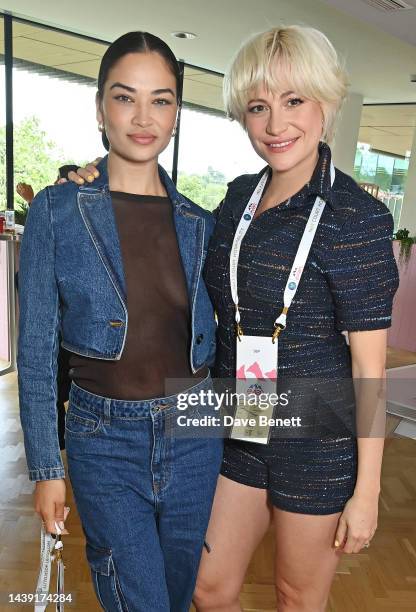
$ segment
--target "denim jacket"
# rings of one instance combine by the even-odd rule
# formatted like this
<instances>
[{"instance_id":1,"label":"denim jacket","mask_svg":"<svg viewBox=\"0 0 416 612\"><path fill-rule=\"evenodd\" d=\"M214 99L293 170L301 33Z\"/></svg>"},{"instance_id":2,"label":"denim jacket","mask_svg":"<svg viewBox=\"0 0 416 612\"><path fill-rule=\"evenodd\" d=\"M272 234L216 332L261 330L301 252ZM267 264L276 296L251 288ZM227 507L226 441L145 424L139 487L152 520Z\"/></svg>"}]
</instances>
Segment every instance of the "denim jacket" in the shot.
<instances>
[{"instance_id":1,"label":"denim jacket","mask_svg":"<svg viewBox=\"0 0 416 612\"><path fill-rule=\"evenodd\" d=\"M33 201L27 220L20 253L19 292L20 316L18 350L18 370L20 413L30 480L45 480L63 478L65 474L58 443L56 404L56 387L58 340L60 332L63 348L80 355L109 360L120 360L127 335L128 317L126 302L126 289L121 252L109 188L106 156L99 165L100 177L91 184L80 186L73 183L49 187L41 191ZM188 290L191 314L192 334L189 359L193 373L205 364L212 365L215 353L215 323L213 311L201 273L214 223L212 215L179 194L165 170L159 166L159 173L173 206L175 227Z\"/></svg>"}]
</instances>

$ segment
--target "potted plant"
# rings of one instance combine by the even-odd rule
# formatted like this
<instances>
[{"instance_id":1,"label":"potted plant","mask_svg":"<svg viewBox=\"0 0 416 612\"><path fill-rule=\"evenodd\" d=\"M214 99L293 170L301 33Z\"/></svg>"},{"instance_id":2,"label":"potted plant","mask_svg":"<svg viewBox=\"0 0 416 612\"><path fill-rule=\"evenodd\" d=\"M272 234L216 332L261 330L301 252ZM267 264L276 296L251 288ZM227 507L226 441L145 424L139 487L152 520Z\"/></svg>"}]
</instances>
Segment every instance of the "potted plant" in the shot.
<instances>
[{"instance_id":1,"label":"potted plant","mask_svg":"<svg viewBox=\"0 0 416 612\"><path fill-rule=\"evenodd\" d=\"M415 237L409 237L409 231L405 228L398 230L395 235L396 240L400 241L400 245L399 262L402 263L408 264L411 255L412 245L415 243L416 239Z\"/></svg>"},{"instance_id":2,"label":"potted plant","mask_svg":"<svg viewBox=\"0 0 416 612\"><path fill-rule=\"evenodd\" d=\"M27 215L29 208L28 204L26 202L22 202L18 201L18 207L15 207L15 221L16 223L24 226L26 221Z\"/></svg>"}]
</instances>

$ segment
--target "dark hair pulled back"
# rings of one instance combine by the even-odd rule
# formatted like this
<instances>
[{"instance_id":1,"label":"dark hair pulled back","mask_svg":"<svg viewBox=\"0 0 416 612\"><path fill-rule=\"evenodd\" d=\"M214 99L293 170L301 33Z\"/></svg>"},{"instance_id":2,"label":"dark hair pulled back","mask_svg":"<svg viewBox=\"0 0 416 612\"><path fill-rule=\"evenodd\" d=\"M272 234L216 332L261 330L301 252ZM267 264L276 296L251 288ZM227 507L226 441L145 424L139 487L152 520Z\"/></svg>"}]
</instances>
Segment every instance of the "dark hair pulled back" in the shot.
<instances>
[{"instance_id":1,"label":"dark hair pulled back","mask_svg":"<svg viewBox=\"0 0 416 612\"><path fill-rule=\"evenodd\" d=\"M147 53L151 52L158 53L165 61L175 78L176 83L177 103L180 105L181 73L179 64L174 54L168 45L160 38L148 32L135 31L124 34L120 37L109 46L103 56L101 62L98 77L98 98L102 100L104 92L104 87L108 77L108 73L116 63L126 55L132 53ZM109 143L104 129L102 133L102 139L104 147L109 151Z\"/></svg>"}]
</instances>

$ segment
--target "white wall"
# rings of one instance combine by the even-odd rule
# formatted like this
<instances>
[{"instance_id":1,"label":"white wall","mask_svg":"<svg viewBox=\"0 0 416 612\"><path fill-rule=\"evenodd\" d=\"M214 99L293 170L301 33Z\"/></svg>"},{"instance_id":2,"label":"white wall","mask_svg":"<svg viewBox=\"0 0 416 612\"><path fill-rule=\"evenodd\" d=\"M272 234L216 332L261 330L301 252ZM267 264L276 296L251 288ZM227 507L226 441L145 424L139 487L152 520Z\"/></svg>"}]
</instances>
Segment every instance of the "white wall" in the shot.
<instances>
[{"instance_id":1,"label":"white wall","mask_svg":"<svg viewBox=\"0 0 416 612\"><path fill-rule=\"evenodd\" d=\"M363 101L363 95L356 93L351 93L345 103L338 125L335 141L332 147L333 158L335 166L347 174L352 175L353 171L361 117Z\"/></svg>"}]
</instances>

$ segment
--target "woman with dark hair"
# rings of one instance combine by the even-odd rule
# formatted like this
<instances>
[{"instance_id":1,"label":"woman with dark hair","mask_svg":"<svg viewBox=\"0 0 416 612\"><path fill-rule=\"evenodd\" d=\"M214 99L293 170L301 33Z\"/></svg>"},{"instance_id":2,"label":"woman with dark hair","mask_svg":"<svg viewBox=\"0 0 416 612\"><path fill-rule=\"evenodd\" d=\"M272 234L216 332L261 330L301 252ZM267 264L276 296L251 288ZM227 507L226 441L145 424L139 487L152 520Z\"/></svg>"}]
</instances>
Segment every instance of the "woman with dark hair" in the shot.
<instances>
[{"instance_id":1,"label":"woman with dark hair","mask_svg":"<svg viewBox=\"0 0 416 612\"><path fill-rule=\"evenodd\" d=\"M180 69L170 48L155 35L133 31L116 40L103 55L98 80L97 119L110 153L99 164L100 178L91 186L71 183L42 190L33 201L26 224L20 259L20 324L18 362L20 408L30 480L36 481L35 507L49 533L64 529L65 473L59 449L56 420L56 379L58 336L62 333L62 346L70 352L71 389L66 424L68 471L86 539L86 551L97 596L105 611L187 611L190 604L222 455L222 440L169 435L178 413L178 397L212 389L208 366L212 363L215 346L215 321L201 272L214 222L210 215L178 193L167 173L158 164L158 156L167 146L174 130L179 104ZM173 385L166 393L166 379L172 379ZM187 412L198 414L198 405Z\"/></svg>"}]
</instances>

